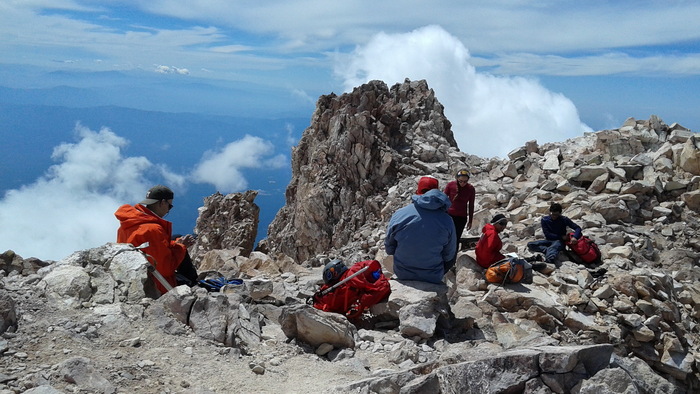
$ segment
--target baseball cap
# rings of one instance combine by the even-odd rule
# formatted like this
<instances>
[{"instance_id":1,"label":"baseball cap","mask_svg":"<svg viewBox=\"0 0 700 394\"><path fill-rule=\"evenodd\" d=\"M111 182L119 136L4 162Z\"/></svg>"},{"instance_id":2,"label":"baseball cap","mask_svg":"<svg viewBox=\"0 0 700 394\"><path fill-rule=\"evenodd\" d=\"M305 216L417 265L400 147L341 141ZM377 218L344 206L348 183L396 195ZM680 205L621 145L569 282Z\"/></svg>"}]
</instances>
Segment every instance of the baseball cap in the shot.
<instances>
[{"instance_id":1,"label":"baseball cap","mask_svg":"<svg viewBox=\"0 0 700 394\"><path fill-rule=\"evenodd\" d=\"M148 205L156 203L162 200L169 200L174 198L174 194L172 190L165 186L161 185L157 185L149 189L144 200L139 203L143 205Z\"/></svg>"},{"instance_id":2,"label":"baseball cap","mask_svg":"<svg viewBox=\"0 0 700 394\"><path fill-rule=\"evenodd\" d=\"M505 215L503 214L498 214L494 216L491 221L492 224L499 223L505 224L508 221Z\"/></svg>"},{"instance_id":3,"label":"baseball cap","mask_svg":"<svg viewBox=\"0 0 700 394\"><path fill-rule=\"evenodd\" d=\"M463 170L459 170L456 174L456 177L465 176L470 178L471 176L470 171L466 169L461 169Z\"/></svg>"},{"instance_id":4,"label":"baseball cap","mask_svg":"<svg viewBox=\"0 0 700 394\"><path fill-rule=\"evenodd\" d=\"M416 194L421 195L430 190L438 188L439 184L437 179L431 176L425 176L420 178L417 189Z\"/></svg>"}]
</instances>

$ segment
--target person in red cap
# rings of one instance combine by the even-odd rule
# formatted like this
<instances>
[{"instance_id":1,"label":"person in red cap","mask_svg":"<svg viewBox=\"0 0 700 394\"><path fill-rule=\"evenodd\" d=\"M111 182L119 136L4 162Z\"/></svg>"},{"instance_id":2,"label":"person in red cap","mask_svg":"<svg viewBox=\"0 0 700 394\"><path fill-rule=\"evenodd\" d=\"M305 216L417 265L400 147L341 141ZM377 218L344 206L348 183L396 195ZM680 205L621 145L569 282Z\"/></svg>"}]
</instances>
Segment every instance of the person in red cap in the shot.
<instances>
[{"instance_id":1,"label":"person in red cap","mask_svg":"<svg viewBox=\"0 0 700 394\"><path fill-rule=\"evenodd\" d=\"M158 185L149 189L144 200L134 205L123 205L116 210L115 216L120 222L120 226L117 232L117 243L129 243L136 247L148 242L149 246L144 248L143 252L150 256L149 260L166 281L170 288L178 285L176 271L186 273L187 279L193 286L196 282L197 276L186 248L194 244L194 237L188 234L175 240L171 240L172 230L172 223L163 219L173 207L174 192L166 186ZM168 291L165 285L158 280L153 280L161 295Z\"/></svg>"},{"instance_id":2,"label":"person in red cap","mask_svg":"<svg viewBox=\"0 0 700 394\"><path fill-rule=\"evenodd\" d=\"M442 283L444 275L455 263L457 241L454 223L446 211L450 206L450 199L438 189L438 180L433 177L423 177L419 180L416 194L412 196L412 204L399 209L392 216L389 222L385 239L385 249L388 255L394 255L394 273L399 280L413 280L434 283Z\"/></svg>"}]
</instances>

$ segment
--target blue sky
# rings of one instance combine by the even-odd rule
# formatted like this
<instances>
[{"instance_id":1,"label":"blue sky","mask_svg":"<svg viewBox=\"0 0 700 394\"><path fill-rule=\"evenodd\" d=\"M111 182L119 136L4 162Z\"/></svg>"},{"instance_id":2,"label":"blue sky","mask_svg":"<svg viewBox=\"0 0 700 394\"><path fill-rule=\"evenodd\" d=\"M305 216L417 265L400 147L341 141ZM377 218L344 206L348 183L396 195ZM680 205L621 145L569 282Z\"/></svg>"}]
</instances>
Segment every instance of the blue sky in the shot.
<instances>
[{"instance_id":1,"label":"blue sky","mask_svg":"<svg viewBox=\"0 0 700 394\"><path fill-rule=\"evenodd\" d=\"M310 119L319 96L333 92L339 94L371 79L382 79L390 86L405 79L426 79L445 108L461 150L484 157L500 156L534 138L541 143L566 140L587 131L618 127L629 117L644 119L655 113L668 123L676 122L696 132L700 126L700 42L700 4L693 1L414 1L372 2L196 0L136 1L25 0L0 2L0 102L70 107L117 106L152 111L276 119ZM0 208L0 220L17 223L17 229L0 230L1 249L15 248L20 254L57 259L67 252L113 239L114 225L72 224L75 234L87 234L79 244L65 238L57 248L51 234L39 235L47 244L39 249L37 239L9 235L67 221L58 212L50 215L17 215L32 208L18 205L41 190L54 197L65 196L73 201L102 201L98 211L110 217L115 204L139 200L145 186L157 182L168 182L184 192L204 183L221 192L239 192L251 186L250 169L288 167L289 150L305 126L293 123L262 136L255 129L220 137L214 145L191 146L197 158L185 168L143 152L134 155L126 149L136 141L124 130L115 130L106 118L103 123L59 129L44 128L60 141L48 157L54 163L37 176L24 180L21 187L4 188ZM111 152L100 168L79 158L83 148ZM115 173L107 169L130 165L131 176L115 180ZM162 149L179 141L169 138Z\"/></svg>"}]
</instances>

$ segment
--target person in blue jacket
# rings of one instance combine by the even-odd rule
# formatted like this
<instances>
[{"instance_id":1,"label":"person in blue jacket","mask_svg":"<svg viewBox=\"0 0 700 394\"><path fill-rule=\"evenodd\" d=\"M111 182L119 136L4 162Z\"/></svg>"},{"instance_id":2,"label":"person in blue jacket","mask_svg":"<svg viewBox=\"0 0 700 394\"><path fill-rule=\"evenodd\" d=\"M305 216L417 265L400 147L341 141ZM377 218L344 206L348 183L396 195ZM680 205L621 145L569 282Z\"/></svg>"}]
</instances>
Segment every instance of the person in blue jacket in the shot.
<instances>
[{"instance_id":1,"label":"person in blue jacket","mask_svg":"<svg viewBox=\"0 0 700 394\"><path fill-rule=\"evenodd\" d=\"M556 260L559 253L565 249L567 237L567 228L571 228L574 232L573 238L577 240L582 237L582 229L569 218L562 215L562 206L557 203L553 203L550 207L550 216L544 216L541 220L541 224L545 239L531 242L526 245L531 252L545 253L545 262L553 264Z\"/></svg>"},{"instance_id":2,"label":"person in blue jacket","mask_svg":"<svg viewBox=\"0 0 700 394\"><path fill-rule=\"evenodd\" d=\"M419 180L416 194L412 196L412 203L396 211L390 219L385 239L385 249L388 255L394 255L394 273L399 280L413 280L441 284L444 274L455 264L457 241L455 226L447 211L451 203L447 195L438 189L438 180L432 177L423 177Z\"/></svg>"}]
</instances>

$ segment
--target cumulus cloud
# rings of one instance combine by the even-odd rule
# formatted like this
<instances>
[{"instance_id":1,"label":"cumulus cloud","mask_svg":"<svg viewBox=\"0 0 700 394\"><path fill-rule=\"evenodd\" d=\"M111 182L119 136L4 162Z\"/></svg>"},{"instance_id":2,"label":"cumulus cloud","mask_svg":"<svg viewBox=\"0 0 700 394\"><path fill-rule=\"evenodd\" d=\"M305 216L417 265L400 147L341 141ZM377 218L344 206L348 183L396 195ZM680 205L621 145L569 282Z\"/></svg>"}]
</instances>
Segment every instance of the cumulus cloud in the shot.
<instances>
[{"instance_id":1,"label":"cumulus cloud","mask_svg":"<svg viewBox=\"0 0 700 394\"><path fill-rule=\"evenodd\" d=\"M78 250L96 247L115 240L119 224L113 214L120 205L140 201L153 184L167 184L178 196L192 180L187 176L173 172L166 165L153 163L145 157L124 157L122 151L130 142L107 128L95 132L79 124L75 128L76 142L60 144L53 149L52 159L57 163L49 168L44 175L32 183L6 192L0 202L0 237L2 250L11 249L23 257L35 257L46 260L59 260ZM247 168L278 168L288 165L288 159L283 155L274 155L274 145L258 137L246 136L241 140L230 143L220 150L206 152L192 174L196 182L213 184L223 192L241 191L247 187L247 182L241 170Z\"/></svg>"},{"instance_id":2,"label":"cumulus cloud","mask_svg":"<svg viewBox=\"0 0 700 394\"><path fill-rule=\"evenodd\" d=\"M535 139L540 143L560 141L592 130L580 121L577 110L571 101L563 95L549 91L537 81L520 77L503 77L478 72L469 62L469 51L459 40L438 26L428 26L405 34L377 34L366 45L358 47L348 58L338 58L335 71L344 81L344 90L349 91L354 87L375 79L383 80L390 86L407 78L414 80L425 79L445 108L445 114L452 123L452 129L460 149L465 152L485 157L498 156L504 157L508 152L529 140Z\"/></svg>"},{"instance_id":3,"label":"cumulus cloud","mask_svg":"<svg viewBox=\"0 0 700 394\"><path fill-rule=\"evenodd\" d=\"M274 152L274 144L257 137L246 135L243 139L229 143L221 149L207 151L204 155L191 174L192 180L199 183L209 183L213 185L222 193L239 192L249 187L247 182L240 169L249 168L280 168L287 165L287 158L281 154L273 156Z\"/></svg>"},{"instance_id":4,"label":"cumulus cloud","mask_svg":"<svg viewBox=\"0 0 700 394\"><path fill-rule=\"evenodd\" d=\"M155 68L155 72L157 73L166 74L170 74L189 75L190 73L188 69L184 68L180 68L172 66L160 65L156 65Z\"/></svg>"},{"instance_id":5,"label":"cumulus cloud","mask_svg":"<svg viewBox=\"0 0 700 394\"><path fill-rule=\"evenodd\" d=\"M49 168L44 175L33 183L7 192L0 202L0 237L5 245L24 257L36 257L49 260L59 260L77 250L95 247L115 240L118 223L112 214L125 201L138 201L152 184L146 177L170 173L164 166L156 166L144 157L123 157L120 150L129 142L105 127L96 132L77 124L76 131L77 143L62 143L54 149L52 157L57 163Z\"/></svg>"}]
</instances>

